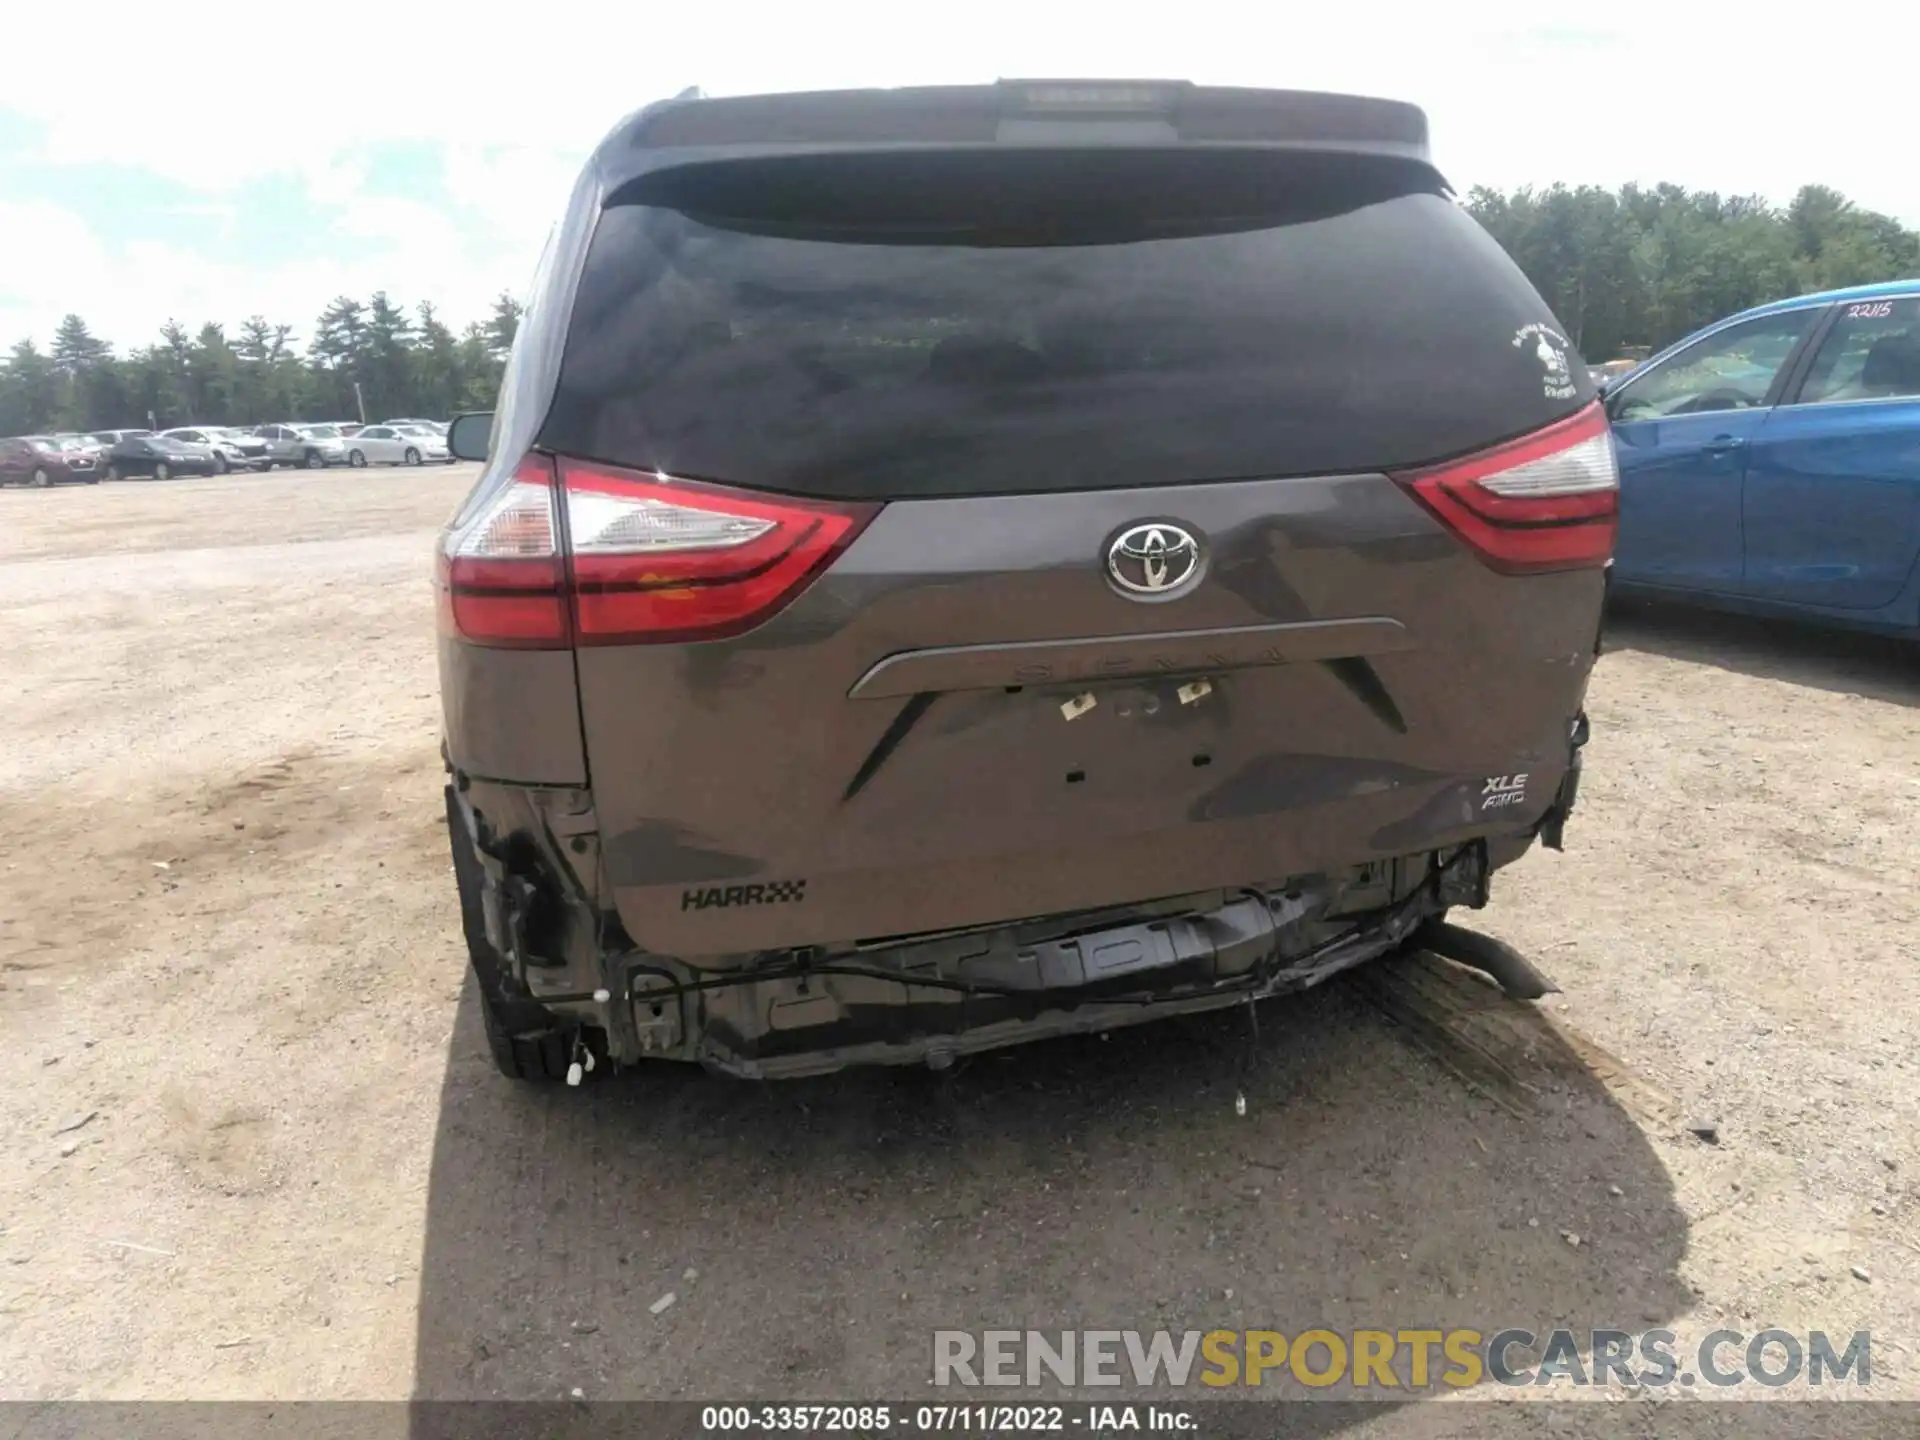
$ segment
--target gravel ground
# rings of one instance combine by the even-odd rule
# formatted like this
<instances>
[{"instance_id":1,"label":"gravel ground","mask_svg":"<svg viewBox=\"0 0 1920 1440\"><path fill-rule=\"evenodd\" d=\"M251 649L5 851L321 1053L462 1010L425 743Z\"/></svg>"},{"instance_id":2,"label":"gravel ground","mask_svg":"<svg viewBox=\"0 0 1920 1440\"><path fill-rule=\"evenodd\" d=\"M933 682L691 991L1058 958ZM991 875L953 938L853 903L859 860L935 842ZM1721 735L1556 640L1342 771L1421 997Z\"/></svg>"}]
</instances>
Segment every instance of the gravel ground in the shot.
<instances>
[{"instance_id":1,"label":"gravel ground","mask_svg":"<svg viewBox=\"0 0 1920 1440\"><path fill-rule=\"evenodd\" d=\"M0 493L0 652L7 656L0 896L0 1396L229 1398L870 1396L920 1393L934 1327L1582 1326L1873 1330L1875 1393L1920 1396L1920 1055L1912 878L1920 872L1920 661L1901 646L1668 611L1621 614L1593 687L1588 779L1564 856L1536 853L1505 875L1481 924L1529 951L1566 989L1511 1032L1533 1107L1516 1115L1390 1022L1364 974L1264 1008L1256 1047L1233 1015L1027 1048L941 1074L873 1072L763 1088L676 1072L553 1094L517 1088L490 1072L467 985L441 825L428 561L433 532L472 479L467 466ZM1367 1420L1369 1433L1427 1433L1420 1406ZM1717 1146L1685 1128L1712 1119Z\"/></svg>"}]
</instances>

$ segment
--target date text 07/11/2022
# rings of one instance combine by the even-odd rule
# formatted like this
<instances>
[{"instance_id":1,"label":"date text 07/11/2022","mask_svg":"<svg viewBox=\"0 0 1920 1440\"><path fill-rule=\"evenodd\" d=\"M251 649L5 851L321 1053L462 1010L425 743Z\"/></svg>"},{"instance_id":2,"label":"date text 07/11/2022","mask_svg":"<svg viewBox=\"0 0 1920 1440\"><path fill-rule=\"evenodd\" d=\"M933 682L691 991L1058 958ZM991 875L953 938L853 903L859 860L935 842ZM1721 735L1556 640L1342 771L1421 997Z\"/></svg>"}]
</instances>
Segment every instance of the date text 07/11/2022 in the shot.
<instances>
[{"instance_id":1,"label":"date text 07/11/2022","mask_svg":"<svg viewBox=\"0 0 1920 1440\"><path fill-rule=\"evenodd\" d=\"M1001 1434L1010 1432L1099 1433L1150 1432L1192 1434L1199 1426L1189 1410L1178 1405L1085 1403L1075 1404L994 1404L988 1403L711 1405L702 1408L700 1430L703 1435L785 1432L866 1433L893 1431L909 1434Z\"/></svg>"}]
</instances>

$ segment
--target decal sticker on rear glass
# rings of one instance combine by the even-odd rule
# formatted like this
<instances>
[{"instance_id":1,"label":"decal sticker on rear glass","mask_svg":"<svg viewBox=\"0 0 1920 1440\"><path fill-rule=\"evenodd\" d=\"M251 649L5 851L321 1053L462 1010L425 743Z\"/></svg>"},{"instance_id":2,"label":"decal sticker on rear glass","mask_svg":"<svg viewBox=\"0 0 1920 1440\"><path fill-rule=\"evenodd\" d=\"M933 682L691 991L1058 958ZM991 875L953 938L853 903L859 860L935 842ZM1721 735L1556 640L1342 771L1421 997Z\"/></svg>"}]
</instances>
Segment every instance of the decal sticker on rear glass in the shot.
<instances>
[{"instance_id":1,"label":"decal sticker on rear glass","mask_svg":"<svg viewBox=\"0 0 1920 1440\"><path fill-rule=\"evenodd\" d=\"M1543 370L1543 394L1550 399L1571 399L1577 394L1572 362L1570 358L1571 346L1566 337L1544 324L1534 323L1520 327L1511 343L1516 348L1530 348Z\"/></svg>"}]
</instances>

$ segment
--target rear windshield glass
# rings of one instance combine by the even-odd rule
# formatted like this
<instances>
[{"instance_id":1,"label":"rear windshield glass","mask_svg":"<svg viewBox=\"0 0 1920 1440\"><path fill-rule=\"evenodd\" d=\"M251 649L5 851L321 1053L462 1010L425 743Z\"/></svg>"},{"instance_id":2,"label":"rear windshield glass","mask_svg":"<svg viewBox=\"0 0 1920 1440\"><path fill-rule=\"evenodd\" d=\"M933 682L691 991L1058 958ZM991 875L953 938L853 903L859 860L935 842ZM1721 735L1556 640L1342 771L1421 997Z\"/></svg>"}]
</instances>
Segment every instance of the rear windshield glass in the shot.
<instances>
[{"instance_id":1,"label":"rear windshield glass","mask_svg":"<svg viewBox=\"0 0 1920 1440\"><path fill-rule=\"evenodd\" d=\"M842 498L889 498L1087 489L1367 470L1444 458L1550 422L1592 398L1591 381L1532 288L1485 233L1418 168L1210 153L1166 157L1080 153L818 158L714 165L654 174L623 194L601 215L579 285L558 387L540 442L563 453L764 489Z\"/></svg>"}]
</instances>

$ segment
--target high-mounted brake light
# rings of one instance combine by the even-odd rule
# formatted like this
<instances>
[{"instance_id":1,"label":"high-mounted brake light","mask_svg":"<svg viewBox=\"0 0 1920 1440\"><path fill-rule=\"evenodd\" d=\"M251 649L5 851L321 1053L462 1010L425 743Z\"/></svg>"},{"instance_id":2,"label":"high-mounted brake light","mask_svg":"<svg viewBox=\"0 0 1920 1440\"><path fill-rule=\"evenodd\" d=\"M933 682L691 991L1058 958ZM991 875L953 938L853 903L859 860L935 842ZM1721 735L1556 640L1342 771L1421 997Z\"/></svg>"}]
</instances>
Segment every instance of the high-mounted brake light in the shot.
<instances>
[{"instance_id":1,"label":"high-mounted brake light","mask_svg":"<svg viewBox=\"0 0 1920 1440\"><path fill-rule=\"evenodd\" d=\"M1596 402L1569 418L1534 433L1457 460L1396 476L1431 513L1476 551L1490 567L1509 575L1601 566L1611 557L1617 528L1619 476L1609 425L1602 407Z\"/></svg>"},{"instance_id":2,"label":"high-mounted brake light","mask_svg":"<svg viewBox=\"0 0 1920 1440\"><path fill-rule=\"evenodd\" d=\"M442 616L449 630L473 644L518 648L558 648L719 638L748 630L791 602L854 539L878 506L832 504L761 495L568 459L532 455L477 516L453 536L441 560Z\"/></svg>"},{"instance_id":3,"label":"high-mounted brake light","mask_svg":"<svg viewBox=\"0 0 1920 1440\"><path fill-rule=\"evenodd\" d=\"M1178 91L1192 88L1182 82L1128 81L1016 80L1000 81L1004 106L1030 112L1091 113L1101 114L1151 113L1166 112Z\"/></svg>"}]
</instances>

